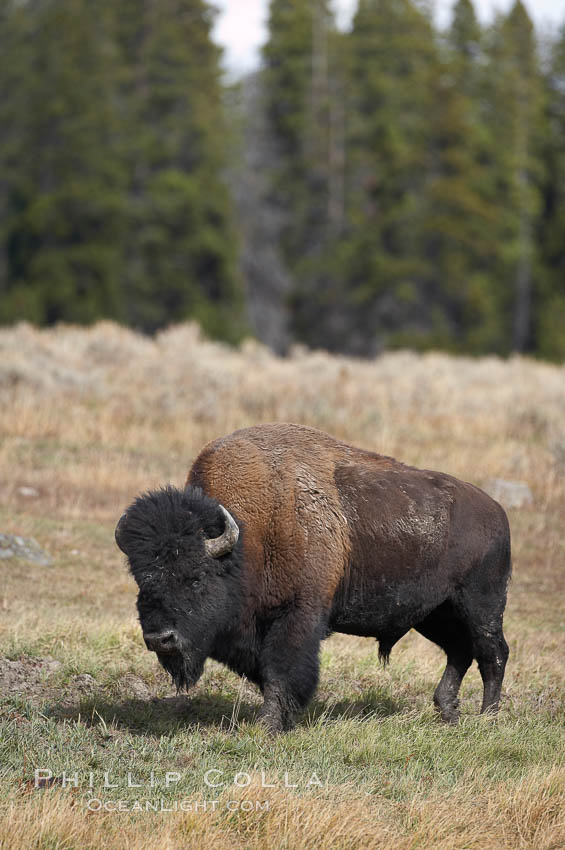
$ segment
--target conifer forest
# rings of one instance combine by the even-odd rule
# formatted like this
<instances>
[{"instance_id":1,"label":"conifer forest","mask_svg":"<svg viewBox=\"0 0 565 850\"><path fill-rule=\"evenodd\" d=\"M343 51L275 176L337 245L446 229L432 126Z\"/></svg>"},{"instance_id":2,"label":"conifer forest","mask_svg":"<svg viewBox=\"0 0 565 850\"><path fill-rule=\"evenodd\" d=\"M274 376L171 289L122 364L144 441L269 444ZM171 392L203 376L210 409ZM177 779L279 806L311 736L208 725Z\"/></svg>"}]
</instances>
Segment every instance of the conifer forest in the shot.
<instances>
[{"instance_id":1,"label":"conifer forest","mask_svg":"<svg viewBox=\"0 0 565 850\"><path fill-rule=\"evenodd\" d=\"M470 355L523 353L558 361L565 360L565 27L541 38L521 1L481 26L471 0L456 0L449 27L439 29L427 4L416 0L359 0L350 28L338 29L330 0L270 0L267 37L257 69L236 80L224 73L221 48L213 40L214 7L203 0L0 0L0 325L26 320L39 325L112 319L148 333L191 318L210 336L233 344L252 334L280 354L295 344L356 356L372 356L388 348L437 349Z\"/></svg>"}]
</instances>

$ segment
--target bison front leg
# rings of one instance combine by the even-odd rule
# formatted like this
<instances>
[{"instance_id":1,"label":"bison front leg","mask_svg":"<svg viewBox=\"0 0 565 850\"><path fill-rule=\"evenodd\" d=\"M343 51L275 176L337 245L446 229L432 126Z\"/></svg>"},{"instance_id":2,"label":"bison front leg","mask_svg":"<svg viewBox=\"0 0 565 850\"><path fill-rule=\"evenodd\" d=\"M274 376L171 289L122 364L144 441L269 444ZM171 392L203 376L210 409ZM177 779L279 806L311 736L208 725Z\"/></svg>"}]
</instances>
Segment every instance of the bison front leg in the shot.
<instances>
[{"instance_id":1,"label":"bison front leg","mask_svg":"<svg viewBox=\"0 0 565 850\"><path fill-rule=\"evenodd\" d=\"M326 631L319 620L314 627L306 625L298 612L279 618L271 625L265 639L261 656L261 668L263 687L264 703L259 713L260 720L274 733L286 731L293 726L297 712L305 707L315 692L318 683L319 669L319 648L321 639Z\"/></svg>"}]
</instances>

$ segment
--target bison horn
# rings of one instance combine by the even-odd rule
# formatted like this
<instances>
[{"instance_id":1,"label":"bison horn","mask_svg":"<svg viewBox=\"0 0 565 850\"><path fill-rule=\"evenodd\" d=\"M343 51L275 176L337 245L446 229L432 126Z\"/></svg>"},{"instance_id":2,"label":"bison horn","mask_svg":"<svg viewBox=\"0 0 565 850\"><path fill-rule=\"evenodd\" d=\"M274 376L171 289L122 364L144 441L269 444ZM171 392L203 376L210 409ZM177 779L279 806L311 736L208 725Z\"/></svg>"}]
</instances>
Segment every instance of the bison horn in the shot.
<instances>
[{"instance_id":1,"label":"bison horn","mask_svg":"<svg viewBox=\"0 0 565 850\"><path fill-rule=\"evenodd\" d=\"M217 538L206 539L204 543L207 554L214 558L218 558L233 549L237 542L239 537L239 527L229 512L220 504L219 506L225 518L225 528L223 533Z\"/></svg>"}]
</instances>

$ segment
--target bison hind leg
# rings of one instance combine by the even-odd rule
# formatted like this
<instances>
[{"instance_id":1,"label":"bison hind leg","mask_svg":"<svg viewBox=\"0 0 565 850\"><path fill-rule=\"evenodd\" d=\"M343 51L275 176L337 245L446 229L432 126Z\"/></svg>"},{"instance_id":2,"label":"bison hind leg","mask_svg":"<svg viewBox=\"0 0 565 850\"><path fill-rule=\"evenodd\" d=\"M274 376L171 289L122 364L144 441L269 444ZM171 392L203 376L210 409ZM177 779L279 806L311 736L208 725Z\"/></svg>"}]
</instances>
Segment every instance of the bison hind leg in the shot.
<instances>
[{"instance_id":1,"label":"bison hind leg","mask_svg":"<svg viewBox=\"0 0 565 850\"><path fill-rule=\"evenodd\" d=\"M476 655L484 687L483 699L481 713L497 713L505 669L509 653L509 649L503 634L501 625L497 624L492 630L485 628L476 630L474 637Z\"/></svg>"},{"instance_id":2,"label":"bison hind leg","mask_svg":"<svg viewBox=\"0 0 565 850\"><path fill-rule=\"evenodd\" d=\"M473 660L473 642L465 621L457 612L450 600L446 600L426 617L422 622L415 626L416 630L443 649L447 656L447 664L441 679L434 693L434 704L442 720L448 723L456 723L459 718L459 700L458 695L462 680Z\"/></svg>"},{"instance_id":3,"label":"bison hind leg","mask_svg":"<svg viewBox=\"0 0 565 850\"><path fill-rule=\"evenodd\" d=\"M481 713L495 714L498 709L502 686L509 650L503 632L503 617L506 601L506 590L511 571L510 542L506 537L494 542L481 563L473 572L467 585L461 588L458 601L461 610L466 612L473 645L473 654L478 663L484 689Z\"/></svg>"}]
</instances>

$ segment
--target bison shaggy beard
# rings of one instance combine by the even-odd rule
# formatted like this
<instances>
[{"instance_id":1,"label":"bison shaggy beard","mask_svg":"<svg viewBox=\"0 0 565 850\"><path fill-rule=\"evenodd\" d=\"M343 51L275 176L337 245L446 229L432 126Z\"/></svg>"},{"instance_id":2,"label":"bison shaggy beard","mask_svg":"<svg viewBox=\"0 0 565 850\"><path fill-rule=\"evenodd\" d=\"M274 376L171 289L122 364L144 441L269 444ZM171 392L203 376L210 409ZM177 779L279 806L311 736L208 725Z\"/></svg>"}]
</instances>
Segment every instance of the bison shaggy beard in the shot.
<instances>
[{"instance_id":1,"label":"bison shaggy beard","mask_svg":"<svg viewBox=\"0 0 565 850\"><path fill-rule=\"evenodd\" d=\"M196 662L179 652L165 654L157 653L157 657L160 663L165 670L171 677L172 681L176 688L178 694L182 691L188 691L197 681L200 677L202 673L204 665L204 661Z\"/></svg>"}]
</instances>

